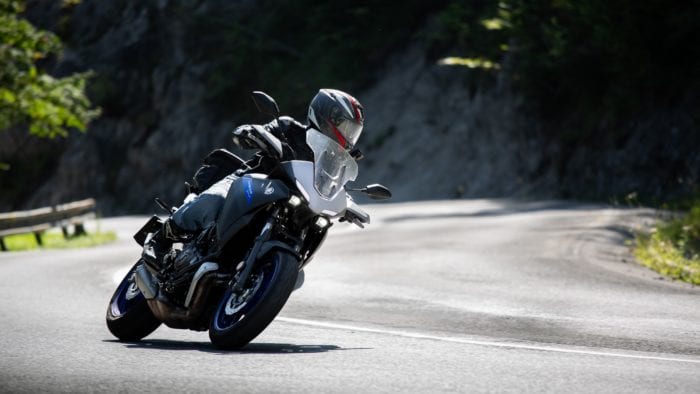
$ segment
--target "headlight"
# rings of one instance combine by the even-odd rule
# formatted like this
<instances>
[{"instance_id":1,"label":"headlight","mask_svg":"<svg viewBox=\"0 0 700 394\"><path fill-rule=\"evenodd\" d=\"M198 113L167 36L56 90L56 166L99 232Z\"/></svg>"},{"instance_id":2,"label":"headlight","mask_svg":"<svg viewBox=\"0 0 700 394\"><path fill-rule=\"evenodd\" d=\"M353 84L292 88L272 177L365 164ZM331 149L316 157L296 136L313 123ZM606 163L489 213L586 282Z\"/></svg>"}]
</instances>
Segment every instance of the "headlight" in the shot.
<instances>
[{"instance_id":1,"label":"headlight","mask_svg":"<svg viewBox=\"0 0 700 394\"><path fill-rule=\"evenodd\" d=\"M301 198L297 196L293 195L292 195L288 201L289 205L293 207L295 207L299 206L302 202Z\"/></svg>"},{"instance_id":2,"label":"headlight","mask_svg":"<svg viewBox=\"0 0 700 394\"><path fill-rule=\"evenodd\" d=\"M315 221L315 224L318 228L323 229L327 227L330 223L330 221L326 218L322 216L318 216Z\"/></svg>"}]
</instances>

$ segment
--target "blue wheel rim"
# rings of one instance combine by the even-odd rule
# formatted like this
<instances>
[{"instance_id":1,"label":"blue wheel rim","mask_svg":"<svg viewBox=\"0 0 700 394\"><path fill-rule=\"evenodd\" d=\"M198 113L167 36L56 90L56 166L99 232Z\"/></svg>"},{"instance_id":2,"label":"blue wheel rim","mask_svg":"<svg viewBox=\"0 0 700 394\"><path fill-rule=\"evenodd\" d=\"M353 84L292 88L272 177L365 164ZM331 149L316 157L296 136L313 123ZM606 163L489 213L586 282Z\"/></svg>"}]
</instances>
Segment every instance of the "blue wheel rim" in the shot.
<instances>
[{"instance_id":1,"label":"blue wheel rim","mask_svg":"<svg viewBox=\"0 0 700 394\"><path fill-rule=\"evenodd\" d=\"M136 269L133 269L128 272L119 285L112 299L110 306L112 315L115 317L119 317L125 314L144 299L143 295L130 279Z\"/></svg>"},{"instance_id":2,"label":"blue wheel rim","mask_svg":"<svg viewBox=\"0 0 700 394\"><path fill-rule=\"evenodd\" d=\"M277 276L280 269L279 259L277 256L275 260L263 266L258 275L262 275L262 282L255 290L254 294L250 295L240 309L233 313L228 314L226 311L228 305L232 300L232 291L228 290L224 293L218 306L214 318L214 326L218 331L229 330L235 326L249 313L259 304L266 294L273 279Z\"/></svg>"}]
</instances>

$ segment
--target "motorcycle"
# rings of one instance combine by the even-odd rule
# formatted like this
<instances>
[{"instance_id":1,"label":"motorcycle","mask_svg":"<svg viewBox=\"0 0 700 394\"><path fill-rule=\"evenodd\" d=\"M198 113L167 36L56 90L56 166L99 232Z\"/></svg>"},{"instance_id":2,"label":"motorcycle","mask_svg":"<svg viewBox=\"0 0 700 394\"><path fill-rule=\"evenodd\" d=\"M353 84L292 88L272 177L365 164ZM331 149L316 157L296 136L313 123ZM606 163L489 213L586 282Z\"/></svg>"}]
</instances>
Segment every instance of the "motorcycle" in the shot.
<instances>
[{"instance_id":1,"label":"motorcycle","mask_svg":"<svg viewBox=\"0 0 700 394\"><path fill-rule=\"evenodd\" d=\"M381 200L391 198L391 193L386 187L376 184L356 189L348 187L347 183L355 180L358 172L356 158L330 138L313 129L307 129L306 141L314 156L313 161L298 160L276 161L276 167L269 174L245 173L232 184L216 222L187 239L167 246L163 252L153 236L162 228L163 220L154 215L133 237L143 248L141 257L128 272L116 289L107 308L106 324L111 333L121 341L139 341L163 324L172 328L208 331L212 345L224 349L238 349L249 343L271 323L283 307L292 292L303 284L305 267L323 243L333 220L346 221L362 227L370 221L370 216L355 203L349 192L361 192L373 199ZM256 139L263 153L277 159L282 157L282 142L262 127L256 127ZM253 92L253 101L261 112L279 118L279 109L274 99L262 92ZM171 214L174 210L156 199L159 204Z\"/></svg>"}]
</instances>

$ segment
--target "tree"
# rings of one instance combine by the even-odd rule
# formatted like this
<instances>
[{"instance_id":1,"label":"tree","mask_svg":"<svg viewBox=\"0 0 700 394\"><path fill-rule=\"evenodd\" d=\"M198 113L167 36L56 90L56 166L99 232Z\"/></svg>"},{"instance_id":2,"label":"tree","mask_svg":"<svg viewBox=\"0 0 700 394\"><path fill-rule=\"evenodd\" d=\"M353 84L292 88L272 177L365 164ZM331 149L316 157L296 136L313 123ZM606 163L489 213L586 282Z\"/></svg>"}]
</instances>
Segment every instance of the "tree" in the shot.
<instances>
[{"instance_id":1,"label":"tree","mask_svg":"<svg viewBox=\"0 0 700 394\"><path fill-rule=\"evenodd\" d=\"M0 0L0 131L16 126L27 126L31 135L52 138L59 136L65 137L71 129L85 131L88 122L99 115L99 110L92 108L85 94L85 84L91 73L78 73L59 79L46 73L38 64L43 60L60 54L62 47L60 39L53 33L38 29L19 15L24 9L24 0Z\"/></svg>"}]
</instances>

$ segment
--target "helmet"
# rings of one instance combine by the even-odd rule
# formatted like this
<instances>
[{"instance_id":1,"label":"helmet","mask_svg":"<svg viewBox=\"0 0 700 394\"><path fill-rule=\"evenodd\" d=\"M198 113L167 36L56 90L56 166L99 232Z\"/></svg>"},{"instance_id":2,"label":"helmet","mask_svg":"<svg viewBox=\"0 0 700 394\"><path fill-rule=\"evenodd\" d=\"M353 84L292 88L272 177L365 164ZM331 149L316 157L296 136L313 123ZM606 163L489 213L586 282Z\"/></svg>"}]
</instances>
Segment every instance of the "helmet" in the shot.
<instances>
[{"instance_id":1,"label":"helmet","mask_svg":"<svg viewBox=\"0 0 700 394\"><path fill-rule=\"evenodd\" d=\"M308 118L310 125L340 144L344 149L352 149L356 143L363 129L364 117L363 107L354 97L342 91L331 89L321 89L312 100L309 107Z\"/></svg>"}]
</instances>

